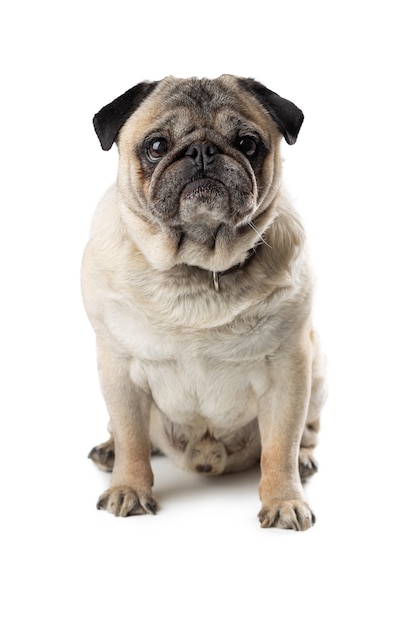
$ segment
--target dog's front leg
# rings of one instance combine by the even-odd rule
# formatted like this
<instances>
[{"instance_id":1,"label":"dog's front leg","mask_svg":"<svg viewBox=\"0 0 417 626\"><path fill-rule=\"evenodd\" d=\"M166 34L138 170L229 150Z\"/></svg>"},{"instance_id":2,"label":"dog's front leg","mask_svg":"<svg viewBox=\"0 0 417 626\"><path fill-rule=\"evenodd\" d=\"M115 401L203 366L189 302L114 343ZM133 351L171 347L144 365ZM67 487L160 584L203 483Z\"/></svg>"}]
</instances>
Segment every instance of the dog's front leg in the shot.
<instances>
[{"instance_id":1,"label":"dog's front leg","mask_svg":"<svg viewBox=\"0 0 417 626\"><path fill-rule=\"evenodd\" d=\"M110 488L102 494L97 503L97 508L106 510L117 516L126 516L150 513L155 514L158 506L152 496L153 476L150 463L151 447L149 433L150 396L140 390L132 383L129 373L129 359L114 354L104 343L98 343L98 365L100 381L110 418L110 424L115 444L115 458Z\"/></svg>"},{"instance_id":2,"label":"dog's front leg","mask_svg":"<svg viewBox=\"0 0 417 626\"><path fill-rule=\"evenodd\" d=\"M262 528L273 527L303 530L310 528L315 522L314 515L305 501L299 473L299 449L311 391L311 368L312 352L309 345L304 346L286 346L270 363L273 385L261 400L259 410L259 422L262 449L261 456L261 478L259 490L262 506L259 516Z\"/></svg>"}]
</instances>

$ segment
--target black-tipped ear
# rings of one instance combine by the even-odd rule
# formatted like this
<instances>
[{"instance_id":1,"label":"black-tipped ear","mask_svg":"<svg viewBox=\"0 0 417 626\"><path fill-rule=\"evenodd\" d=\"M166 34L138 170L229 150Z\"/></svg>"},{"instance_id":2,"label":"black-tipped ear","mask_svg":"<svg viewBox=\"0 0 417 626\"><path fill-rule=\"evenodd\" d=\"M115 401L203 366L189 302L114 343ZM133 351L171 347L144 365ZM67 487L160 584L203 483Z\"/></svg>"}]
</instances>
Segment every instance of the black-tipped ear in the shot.
<instances>
[{"instance_id":1,"label":"black-tipped ear","mask_svg":"<svg viewBox=\"0 0 417 626\"><path fill-rule=\"evenodd\" d=\"M304 119L303 113L296 105L280 96L253 79L249 79L239 78L240 85L253 94L268 112L275 122L288 144L292 145L296 142L298 134Z\"/></svg>"},{"instance_id":2,"label":"black-tipped ear","mask_svg":"<svg viewBox=\"0 0 417 626\"><path fill-rule=\"evenodd\" d=\"M111 148L121 128L130 116L140 105L147 96L154 90L159 81L153 82L143 82L133 87L104 107L94 116L93 121L94 127L101 144L102 149L107 151Z\"/></svg>"}]
</instances>

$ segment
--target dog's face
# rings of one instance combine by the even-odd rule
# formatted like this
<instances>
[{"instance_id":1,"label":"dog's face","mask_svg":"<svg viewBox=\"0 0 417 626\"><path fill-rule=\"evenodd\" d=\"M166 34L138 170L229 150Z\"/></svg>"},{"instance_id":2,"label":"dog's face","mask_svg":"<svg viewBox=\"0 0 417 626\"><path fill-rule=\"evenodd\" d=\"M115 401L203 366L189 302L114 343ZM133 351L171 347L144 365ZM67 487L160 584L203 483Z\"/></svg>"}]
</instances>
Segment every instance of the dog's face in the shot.
<instances>
[{"instance_id":1,"label":"dog's face","mask_svg":"<svg viewBox=\"0 0 417 626\"><path fill-rule=\"evenodd\" d=\"M124 204L136 219L133 228L144 230L161 245L143 247L151 264L161 266L161 246L164 247L164 268L183 263L214 271L223 271L244 260L251 248L255 246L274 216L273 201L279 187L280 177L279 141L283 134L288 143L294 143L303 119L302 113L296 106L252 80L226 75L214 80L178 79L170 77L156 83L140 83L95 115L94 124L103 148L108 149L117 140L120 156L118 185Z\"/></svg>"}]
</instances>

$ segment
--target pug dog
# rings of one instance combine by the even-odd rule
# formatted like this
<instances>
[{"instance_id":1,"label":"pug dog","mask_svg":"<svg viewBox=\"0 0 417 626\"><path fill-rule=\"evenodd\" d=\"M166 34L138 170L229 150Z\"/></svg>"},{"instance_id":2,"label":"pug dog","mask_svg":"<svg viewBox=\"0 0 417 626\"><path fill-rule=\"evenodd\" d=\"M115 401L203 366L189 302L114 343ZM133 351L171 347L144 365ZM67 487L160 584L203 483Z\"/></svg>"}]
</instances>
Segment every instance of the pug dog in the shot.
<instances>
[{"instance_id":1,"label":"pug dog","mask_svg":"<svg viewBox=\"0 0 417 626\"><path fill-rule=\"evenodd\" d=\"M294 145L303 121L302 110L255 80L222 74L218 79L173 78L138 84L100 110L94 117L94 127L104 151L116 143L119 151L118 181L107 192L97 208L83 259L82 288L86 311L96 334L99 377L110 420L110 440L92 449L89 456L100 468L113 471L110 486L100 497L96 506L117 516L155 514L158 506L152 492L151 451L159 451L183 468L206 476L244 470L260 462L260 526L304 530L314 525L315 517L304 495L302 483L318 469L314 456L321 409L326 395L322 355L312 323L313 277L306 251L303 227L282 186L280 139Z\"/></svg>"}]
</instances>

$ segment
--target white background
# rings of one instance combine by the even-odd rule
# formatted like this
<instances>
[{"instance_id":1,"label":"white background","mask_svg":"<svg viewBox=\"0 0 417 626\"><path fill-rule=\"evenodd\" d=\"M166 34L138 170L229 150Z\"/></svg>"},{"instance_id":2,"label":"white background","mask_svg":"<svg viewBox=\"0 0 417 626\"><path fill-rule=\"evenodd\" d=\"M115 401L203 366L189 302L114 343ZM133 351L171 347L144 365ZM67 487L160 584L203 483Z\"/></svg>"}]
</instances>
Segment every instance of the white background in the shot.
<instances>
[{"instance_id":1,"label":"white background","mask_svg":"<svg viewBox=\"0 0 417 626\"><path fill-rule=\"evenodd\" d=\"M415 624L416 500L415 462L416 382L416 80L415 9L411 0L310 1L198 2L113 1L63 3L41 1L4 3L1 13L1 299L1 566L2 574L0 616L3 624L185 624L359 624ZM95 501L109 480L85 458L90 448L105 439L107 419L96 376L94 338L82 306L79 285L80 261L95 204L116 175L117 151L102 153L90 120L98 109L142 79L156 80L166 75L215 77L224 72L254 77L304 109L305 122L296 145L285 148L285 179L306 225L318 280L316 320L328 356L330 390L318 452L320 471L306 490L318 520L314 529L303 533L258 528L257 472L209 480L181 473L161 458L155 461L155 494L162 506L159 515L121 520L95 510Z\"/></svg>"}]
</instances>

